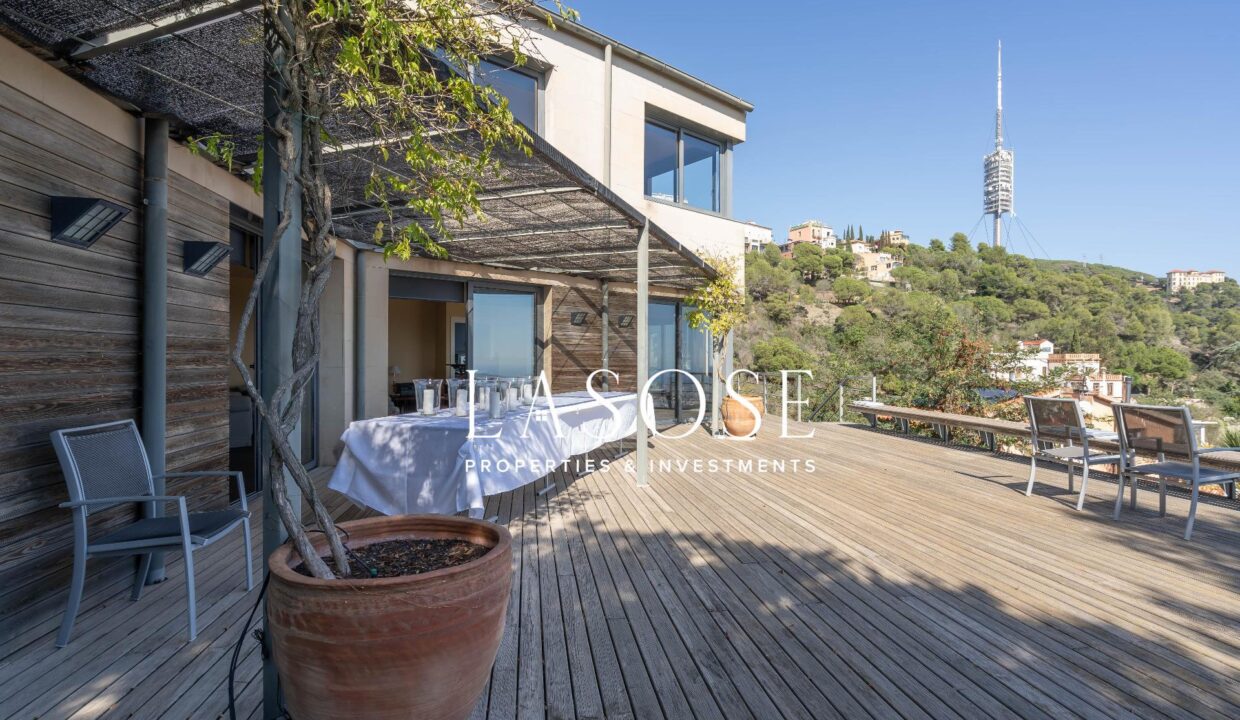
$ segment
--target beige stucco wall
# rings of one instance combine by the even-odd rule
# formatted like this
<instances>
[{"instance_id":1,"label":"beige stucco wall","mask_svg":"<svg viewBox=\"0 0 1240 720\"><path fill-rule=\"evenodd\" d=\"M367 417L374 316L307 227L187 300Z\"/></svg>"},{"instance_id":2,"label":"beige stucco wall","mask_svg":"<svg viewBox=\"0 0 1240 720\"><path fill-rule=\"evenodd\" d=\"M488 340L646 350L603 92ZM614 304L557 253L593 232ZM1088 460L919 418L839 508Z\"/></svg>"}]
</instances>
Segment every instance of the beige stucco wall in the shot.
<instances>
[{"instance_id":1,"label":"beige stucco wall","mask_svg":"<svg viewBox=\"0 0 1240 720\"><path fill-rule=\"evenodd\" d=\"M321 463L334 463L334 448L354 414L354 341L355 283L354 256L350 254L333 260L331 276L322 298L320 308L322 343L319 367L319 445Z\"/></svg>"},{"instance_id":2,"label":"beige stucco wall","mask_svg":"<svg viewBox=\"0 0 1240 720\"><path fill-rule=\"evenodd\" d=\"M688 127L698 129L720 141L743 142L746 136L745 112L655 70L613 54L611 123L612 127L610 188L698 255L744 256L744 224L715 214L645 199L643 191L645 124L649 111L677 118ZM530 25L535 61L552 66L545 74L543 117L545 139L596 178L605 181L605 65L603 47L564 31L551 31L543 25Z\"/></svg>"}]
</instances>

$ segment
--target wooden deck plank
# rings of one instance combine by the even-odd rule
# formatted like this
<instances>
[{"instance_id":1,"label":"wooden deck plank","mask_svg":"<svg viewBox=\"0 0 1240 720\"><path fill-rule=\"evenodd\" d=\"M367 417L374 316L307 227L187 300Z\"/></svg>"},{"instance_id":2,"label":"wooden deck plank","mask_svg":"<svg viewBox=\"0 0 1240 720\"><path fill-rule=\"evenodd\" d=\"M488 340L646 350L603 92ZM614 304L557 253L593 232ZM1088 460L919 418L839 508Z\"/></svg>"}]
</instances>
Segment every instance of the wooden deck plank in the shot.
<instances>
[{"instance_id":1,"label":"wooden deck plank","mask_svg":"<svg viewBox=\"0 0 1240 720\"><path fill-rule=\"evenodd\" d=\"M1172 496L1167 517L1158 517L1145 491L1143 508L1110 521L1114 484L1092 481L1084 512L1076 512L1058 468L1041 475L1033 498L1022 495L1028 465L999 456L857 427L823 425L813 441L781 439L771 430L752 443L716 442L700 432L684 440L655 439L651 459L673 463L651 472L651 486L638 489L624 463L632 443L593 454L616 463L608 470L580 474L568 467L517 491L487 498L485 514L510 527L514 540L514 580L504 641L474 718L821 717L1068 717L1215 720L1240 716L1240 629L1240 513L1215 505L1202 506L1193 543L1180 540L1187 502ZM177 556L170 556L169 582L148 589L140 603L127 602L130 575L102 565L92 568L73 643L67 651L51 650L64 598L47 596L0 613L10 619L0 653L0 717L193 718L226 717L228 666L240 626L256 595L240 589L240 533L197 555L201 635L193 645L184 639L184 593ZM239 717L257 718L262 692L257 644L245 642L237 674ZM695 470L692 460L815 460L815 471ZM370 512L325 489L330 509L339 518L365 517ZM323 484L330 467L313 474Z\"/></svg>"}]
</instances>

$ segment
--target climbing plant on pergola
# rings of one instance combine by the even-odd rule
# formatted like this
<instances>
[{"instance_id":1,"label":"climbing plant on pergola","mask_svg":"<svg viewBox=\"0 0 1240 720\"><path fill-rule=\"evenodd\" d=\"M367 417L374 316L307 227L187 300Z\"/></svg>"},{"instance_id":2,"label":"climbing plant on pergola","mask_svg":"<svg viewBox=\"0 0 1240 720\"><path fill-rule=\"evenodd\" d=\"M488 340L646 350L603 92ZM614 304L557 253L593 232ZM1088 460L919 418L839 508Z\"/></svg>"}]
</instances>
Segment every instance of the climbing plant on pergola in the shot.
<instances>
[{"instance_id":1,"label":"climbing plant on pergola","mask_svg":"<svg viewBox=\"0 0 1240 720\"><path fill-rule=\"evenodd\" d=\"M375 223L373 240L388 254L407 259L413 252L443 254L437 241L451 235L450 226L481 210L477 195L484 177L497 171L497 149L527 146L530 138L496 90L474 82L472 71L484 57L505 56L517 65L526 61L527 35L521 24L538 5L530 0L417 0L264 0L262 4L269 88L276 96L264 125L266 156L257 168L279 169L279 183L265 188L280 193L280 211L273 242L265 245L241 319L231 358L256 406L269 448L268 476L278 515L310 572L321 579L348 574L348 553L290 438L302 414L304 399L320 355L319 305L335 254L328 169L334 147L374 148L363 179L366 202L388 220ZM281 242L302 242L305 267L291 347L291 371L264 400L242 355L246 333ZM289 478L298 486L330 548L330 565L319 557L288 495ZM424 222L397 222L400 211L412 208ZM225 155L231 139L212 138L213 147ZM572 13L558 6L560 16Z\"/></svg>"}]
</instances>

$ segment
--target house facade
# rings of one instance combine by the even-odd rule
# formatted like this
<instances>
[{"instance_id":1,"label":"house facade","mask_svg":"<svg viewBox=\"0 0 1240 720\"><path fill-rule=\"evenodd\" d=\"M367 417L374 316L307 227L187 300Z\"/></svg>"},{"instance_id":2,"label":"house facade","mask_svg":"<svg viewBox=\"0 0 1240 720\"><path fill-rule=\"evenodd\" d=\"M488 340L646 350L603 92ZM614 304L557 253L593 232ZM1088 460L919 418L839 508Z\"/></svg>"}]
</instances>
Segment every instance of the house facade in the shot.
<instances>
[{"instance_id":1,"label":"house facade","mask_svg":"<svg viewBox=\"0 0 1240 720\"><path fill-rule=\"evenodd\" d=\"M255 418L229 354L263 241L263 201L240 170L234 174L183 145L202 117L227 117L247 133L261 122L262 85L244 72L211 72L211 61L159 66L163 46L102 50L88 66L69 67L60 54L75 32L54 23L14 24L0 38L0 322L6 349L0 379L8 412L0 420L0 532L7 550L0 562L0 591L4 604L25 602L64 588L72 547L63 478L47 437L52 430L128 418L139 421L158 471L242 469L253 492L262 487ZM416 378L446 378L468 367L495 376L547 375L555 392L581 390L590 372L605 367L620 375L612 390L636 390L638 348L648 348L650 374L677 367L705 380L709 374L708 337L688 326L682 301L709 257L743 257L746 225L731 218L732 152L744 139L748 102L577 24L560 22L554 32L533 16L531 63L518 69L498 57L477 71L508 97L515 115L537 134L533 157L514 156L531 187L486 189L483 214L445 259L385 260L378 248L356 240L339 242L321 307L322 353L298 437L305 462L331 464L340 434L354 420L392 414L400 385ZM52 243L57 197L89 198L124 214L87 248ZM147 263L145 164L166 150L167 215L166 250ZM252 17L242 14L196 25L177 15L176 35L142 35L142 42L182 43L196 53L223 36L253 37ZM167 308L162 337L165 419L158 425L143 360L155 307ZM244 343L243 359L260 376L273 361L275 302L260 309ZM167 493L188 495L191 510L221 507L234 500L222 481L196 478L168 484ZM665 376L654 388L660 420L671 422L694 409L687 382ZM616 238L636 238L644 226L650 237L648 325L639 339L637 252ZM91 518L96 532L126 523L133 510L119 506ZM195 247L223 250L218 264L190 269ZM200 85L243 81L243 92L214 92L206 103ZM154 115L172 119L173 137L158 134ZM163 297L149 295L151 277L162 277ZM601 228L585 222L589 213L610 218ZM519 216L523 224L492 231L501 221ZM125 574L129 568L104 562L104 572ZM544 256L530 250L536 240L552 247ZM133 19L122 14L111 20L120 27ZM501 244L520 257L499 257Z\"/></svg>"},{"instance_id":2,"label":"house facade","mask_svg":"<svg viewBox=\"0 0 1240 720\"><path fill-rule=\"evenodd\" d=\"M1186 289L1192 289L1204 284L1220 283L1226 280L1226 274L1220 270L1212 270L1202 271L1177 269L1167 272L1167 288L1169 292L1176 293Z\"/></svg>"},{"instance_id":3,"label":"house facade","mask_svg":"<svg viewBox=\"0 0 1240 720\"><path fill-rule=\"evenodd\" d=\"M834 249L839 241L832 227L817 220L808 220L789 228L787 242L785 247L789 250L797 244L812 242L817 244L824 250Z\"/></svg>"},{"instance_id":4,"label":"house facade","mask_svg":"<svg viewBox=\"0 0 1240 720\"><path fill-rule=\"evenodd\" d=\"M773 235L772 228L760 225L752 221L746 221L743 228L746 252L763 249L773 241Z\"/></svg>"},{"instance_id":5,"label":"house facade","mask_svg":"<svg viewBox=\"0 0 1240 720\"><path fill-rule=\"evenodd\" d=\"M857 274L868 281L889 283L895 280L892 271L896 268L903 266L903 262L888 252L876 252L868 251L854 252L854 266Z\"/></svg>"}]
</instances>

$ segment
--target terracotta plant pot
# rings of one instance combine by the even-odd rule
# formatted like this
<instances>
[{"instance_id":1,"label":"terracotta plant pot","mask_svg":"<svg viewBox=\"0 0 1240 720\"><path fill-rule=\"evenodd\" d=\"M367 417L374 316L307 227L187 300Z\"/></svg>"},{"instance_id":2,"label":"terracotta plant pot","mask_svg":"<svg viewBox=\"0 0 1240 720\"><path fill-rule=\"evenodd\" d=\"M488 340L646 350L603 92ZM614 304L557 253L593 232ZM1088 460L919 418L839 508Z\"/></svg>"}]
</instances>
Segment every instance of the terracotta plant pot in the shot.
<instances>
[{"instance_id":1,"label":"terracotta plant pot","mask_svg":"<svg viewBox=\"0 0 1240 720\"><path fill-rule=\"evenodd\" d=\"M724 426L728 433L735 437L748 437L754 435L756 423L756 417L737 400L731 397L725 397L722 402L720 411ZM760 396L743 396L757 408L759 414L764 414L764 399Z\"/></svg>"},{"instance_id":2,"label":"terracotta plant pot","mask_svg":"<svg viewBox=\"0 0 1240 720\"><path fill-rule=\"evenodd\" d=\"M342 523L352 548L389 540L419 538L459 538L492 548L483 556L465 564L412 576L359 580L320 580L293 571L301 557L287 543L269 557L268 619L275 660L289 713L298 720L339 719L467 719L486 683L502 637L511 581L511 537L504 526L453 516L413 515L372 518ZM316 547L326 553L326 543L317 535Z\"/></svg>"}]
</instances>

